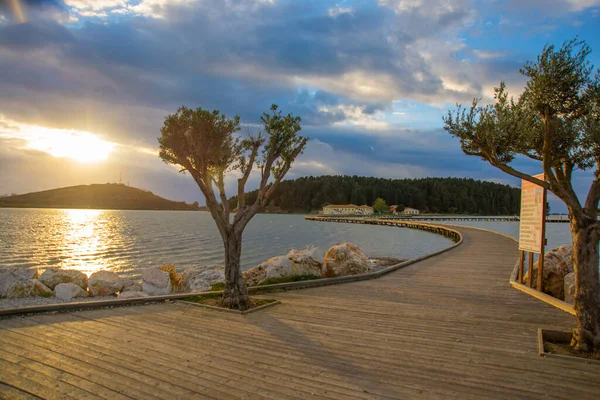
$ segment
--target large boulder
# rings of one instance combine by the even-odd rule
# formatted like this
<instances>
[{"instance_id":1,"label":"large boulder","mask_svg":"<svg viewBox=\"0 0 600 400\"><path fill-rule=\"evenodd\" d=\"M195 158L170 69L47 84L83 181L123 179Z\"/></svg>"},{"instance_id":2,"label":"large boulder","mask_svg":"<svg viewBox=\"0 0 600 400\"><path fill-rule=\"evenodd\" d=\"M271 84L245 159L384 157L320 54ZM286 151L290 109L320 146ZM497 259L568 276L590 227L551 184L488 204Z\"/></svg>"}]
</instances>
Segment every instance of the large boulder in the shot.
<instances>
[{"instance_id":1,"label":"large boulder","mask_svg":"<svg viewBox=\"0 0 600 400\"><path fill-rule=\"evenodd\" d=\"M55 289L58 284L65 283L71 283L77 285L84 290L86 290L88 285L88 278L86 274L82 272L77 270L61 269L47 269L40 275L39 280L45 285L51 289Z\"/></svg>"},{"instance_id":2,"label":"large boulder","mask_svg":"<svg viewBox=\"0 0 600 400\"><path fill-rule=\"evenodd\" d=\"M142 274L142 291L150 295L165 295L171 293L172 289L169 273L161 270L158 268L151 268L145 270Z\"/></svg>"},{"instance_id":3,"label":"large boulder","mask_svg":"<svg viewBox=\"0 0 600 400\"><path fill-rule=\"evenodd\" d=\"M18 268L0 268L0 297L8 297L8 288L19 282L29 281L38 277L38 269Z\"/></svg>"},{"instance_id":4,"label":"large boulder","mask_svg":"<svg viewBox=\"0 0 600 400\"><path fill-rule=\"evenodd\" d=\"M82 289L79 285L72 283L61 283L57 284L54 290L55 296L59 299L67 301L71 300L75 298L84 298L89 296L88 292Z\"/></svg>"},{"instance_id":5,"label":"large boulder","mask_svg":"<svg viewBox=\"0 0 600 400\"><path fill-rule=\"evenodd\" d=\"M569 274L565 275L564 280L564 301L570 304L574 304L575 288L575 276L574 272L570 272Z\"/></svg>"},{"instance_id":6,"label":"large boulder","mask_svg":"<svg viewBox=\"0 0 600 400\"><path fill-rule=\"evenodd\" d=\"M206 266L202 266L185 269L182 274L182 280L183 290L186 292L198 292L211 290L213 284L225 282L224 266L220 265L208 265Z\"/></svg>"},{"instance_id":7,"label":"large boulder","mask_svg":"<svg viewBox=\"0 0 600 400\"><path fill-rule=\"evenodd\" d=\"M125 291L127 292L122 292L118 297L119 299L123 299L140 298L147 297L150 295L141 291Z\"/></svg>"},{"instance_id":8,"label":"large boulder","mask_svg":"<svg viewBox=\"0 0 600 400\"><path fill-rule=\"evenodd\" d=\"M96 296L106 296L113 295L122 290L124 282L116 273L104 270L92 273L88 281L88 285L91 295Z\"/></svg>"},{"instance_id":9,"label":"large boulder","mask_svg":"<svg viewBox=\"0 0 600 400\"><path fill-rule=\"evenodd\" d=\"M136 281L132 279L124 279L123 287L120 293L132 291L137 291L141 292L142 290L142 283L138 281Z\"/></svg>"},{"instance_id":10,"label":"large boulder","mask_svg":"<svg viewBox=\"0 0 600 400\"><path fill-rule=\"evenodd\" d=\"M543 292L561 300L564 300L564 278L568 273L573 272L572 250L572 246L561 246L547 252L544 256L543 277ZM533 268L532 283L537 282L537 273L539 265L539 261L534 264ZM529 272L525 274L524 282L528 281Z\"/></svg>"},{"instance_id":11,"label":"large boulder","mask_svg":"<svg viewBox=\"0 0 600 400\"><path fill-rule=\"evenodd\" d=\"M339 243L329 249L325 255L322 271L322 275L325 277L332 277L361 274L372 271L373 267L366 255L361 251L359 247L351 243Z\"/></svg>"},{"instance_id":12,"label":"large boulder","mask_svg":"<svg viewBox=\"0 0 600 400\"><path fill-rule=\"evenodd\" d=\"M44 285L37 279L30 280L23 280L15 282L7 288L7 298L16 298L33 297L42 296L47 297L52 296L53 292L49 288Z\"/></svg>"},{"instance_id":13,"label":"large boulder","mask_svg":"<svg viewBox=\"0 0 600 400\"><path fill-rule=\"evenodd\" d=\"M310 275L321 276L323 253L318 247L311 246L303 250L291 250L286 256L279 256L271 258L255 267L243 272L243 276L248 286L255 286L269 279L290 278L295 276Z\"/></svg>"}]
</instances>

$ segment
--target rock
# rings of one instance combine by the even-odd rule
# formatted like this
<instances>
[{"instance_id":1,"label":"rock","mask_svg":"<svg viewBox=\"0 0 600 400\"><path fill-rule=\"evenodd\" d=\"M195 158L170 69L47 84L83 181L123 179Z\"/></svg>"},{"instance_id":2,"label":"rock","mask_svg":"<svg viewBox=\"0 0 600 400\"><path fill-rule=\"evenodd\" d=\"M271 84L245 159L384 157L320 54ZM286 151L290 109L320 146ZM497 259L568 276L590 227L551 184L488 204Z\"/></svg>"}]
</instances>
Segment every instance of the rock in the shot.
<instances>
[{"instance_id":1,"label":"rock","mask_svg":"<svg viewBox=\"0 0 600 400\"><path fill-rule=\"evenodd\" d=\"M269 279L278 278L289 278L295 276L310 275L321 276L323 253L318 247L311 246L303 250L291 250L287 255L283 256L273 257L253 268L244 272L243 276L248 286L255 286Z\"/></svg>"},{"instance_id":2,"label":"rock","mask_svg":"<svg viewBox=\"0 0 600 400\"><path fill-rule=\"evenodd\" d=\"M0 297L7 297L9 287L19 282L29 281L38 277L38 269L16 268L0 268Z\"/></svg>"},{"instance_id":3,"label":"rock","mask_svg":"<svg viewBox=\"0 0 600 400\"><path fill-rule=\"evenodd\" d=\"M564 276L573 271L572 252L572 246L561 246L547 252L544 256L543 279L543 292L561 300L564 300ZM537 273L539 262L536 262L533 267L533 286L536 287L537 277ZM524 282L528 281L529 272L525 274Z\"/></svg>"},{"instance_id":4,"label":"rock","mask_svg":"<svg viewBox=\"0 0 600 400\"><path fill-rule=\"evenodd\" d=\"M81 298L89 296L88 292L82 289L79 285L72 283L60 283L56 285L54 290L55 296L59 299L67 301L76 298Z\"/></svg>"},{"instance_id":5,"label":"rock","mask_svg":"<svg viewBox=\"0 0 600 400\"><path fill-rule=\"evenodd\" d=\"M123 287L121 291L121 293L125 292L134 291L142 291L142 283L130 279L128 280L132 282L126 282Z\"/></svg>"},{"instance_id":6,"label":"rock","mask_svg":"<svg viewBox=\"0 0 600 400\"><path fill-rule=\"evenodd\" d=\"M185 269L182 274L182 281L184 292L194 292L207 291L211 290L212 286L217 283L221 283L225 281L224 266L220 265L209 265L203 266Z\"/></svg>"},{"instance_id":7,"label":"rock","mask_svg":"<svg viewBox=\"0 0 600 400\"><path fill-rule=\"evenodd\" d=\"M359 247L350 243L340 243L330 248L325 255L322 275L325 277L333 277L360 274L370 272L373 268L369 260Z\"/></svg>"},{"instance_id":8,"label":"rock","mask_svg":"<svg viewBox=\"0 0 600 400\"><path fill-rule=\"evenodd\" d=\"M34 284L39 295L43 297L50 297L54 294L53 290L49 288L40 281L38 279L33 279L31 282Z\"/></svg>"},{"instance_id":9,"label":"rock","mask_svg":"<svg viewBox=\"0 0 600 400\"><path fill-rule=\"evenodd\" d=\"M59 269L47 269L40 275L39 280L45 285L51 289L55 289L58 284L65 283L72 283L77 285L84 290L87 289L88 282L88 278L86 274L82 272L77 270Z\"/></svg>"},{"instance_id":10,"label":"rock","mask_svg":"<svg viewBox=\"0 0 600 400\"><path fill-rule=\"evenodd\" d=\"M168 273L157 268L151 268L145 270L142 275L142 288L144 292L150 295L165 295L171 293L172 289L170 278Z\"/></svg>"},{"instance_id":11,"label":"rock","mask_svg":"<svg viewBox=\"0 0 600 400\"><path fill-rule=\"evenodd\" d=\"M568 303L569 304L574 304L575 288L575 276L574 272L571 272L564 276L564 301Z\"/></svg>"},{"instance_id":12,"label":"rock","mask_svg":"<svg viewBox=\"0 0 600 400\"><path fill-rule=\"evenodd\" d=\"M88 280L88 284L89 290L92 296L106 296L113 295L122 290L123 286L123 279L119 277L116 273L109 271L104 270L92 273Z\"/></svg>"},{"instance_id":13,"label":"rock","mask_svg":"<svg viewBox=\"0 0 600 400\"><path fill-rule=\"evenodd\" d=\"M30 280L26 280L16 281L7 288L7 298L13 298L36 297L41 296L45 297L49 297L53 295L53 291L47 287L37 279Z\"/></svg>"},{"instance_id":14,"label":"rock","mask_svg":"<svg viewBox=\"0 0 600 400\"><path fill-rule=\"evenodd\" d=\"M120 299L139 298L143 297L147 297L149 296L148 294L141 291L125 291L127 292L123 292L117 297Z\"/></svg>"}]
</instances>

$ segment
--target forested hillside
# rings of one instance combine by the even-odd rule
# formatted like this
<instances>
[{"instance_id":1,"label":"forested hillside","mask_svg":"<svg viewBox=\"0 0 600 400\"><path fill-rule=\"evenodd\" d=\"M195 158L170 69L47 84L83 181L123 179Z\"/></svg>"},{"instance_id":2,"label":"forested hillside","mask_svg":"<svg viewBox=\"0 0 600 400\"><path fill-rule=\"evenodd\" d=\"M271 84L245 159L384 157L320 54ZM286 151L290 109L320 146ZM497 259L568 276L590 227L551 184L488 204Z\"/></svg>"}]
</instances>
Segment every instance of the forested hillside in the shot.
<instances>
[{"instance_id":1,"label":"forested hillside","mask_svg":"<svg viewBox=\"0 0 600 400\"><path fill-rule=\"evenodd\" d=\"M272 205L288 212L308 212L318 210L327 203L340 204L372 205L376 198L381 197L390 205L408 206L421 210L422 212L491 215L511 215L519 213L520 189L495 183L462 178L442 178L402 179L396 180L368 177L346 176L322 176L318 177L305 177L282 182L276 192ZM256 197L256 192L247 193L247 201L253 201ZM235 197L231 204L235 208Z\"/></svg>"}]
</instances>

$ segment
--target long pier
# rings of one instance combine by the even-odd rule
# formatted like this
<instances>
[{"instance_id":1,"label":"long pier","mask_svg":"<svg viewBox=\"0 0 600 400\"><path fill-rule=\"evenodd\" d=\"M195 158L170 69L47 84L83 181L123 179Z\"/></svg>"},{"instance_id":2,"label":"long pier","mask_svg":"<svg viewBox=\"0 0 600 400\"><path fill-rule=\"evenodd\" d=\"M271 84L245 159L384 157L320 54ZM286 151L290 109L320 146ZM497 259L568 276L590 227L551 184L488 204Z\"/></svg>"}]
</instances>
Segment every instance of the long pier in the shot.
<instances>
[{"instance_id":1,"label":"long pier","mask_svg":"<svg viewBox=\"0 0 600 400\"><path fill-rule=\"evenodd\" d=\"M367 216L345 215L333 215L329 216L321 216L325 218L345 218L378 219L410 221L436 221L440 223L451 221L474 221L497 222L516 222L520 221L519 216L477 217L479 216L435 216L423 215L405 216L397 215ZM567 216L560 216L558 217L550 216L546 218L546 223L569 223L569 220Z\"/></svg>"},{"instance_id":2,"label":"long pier","mask_svg":"<svg viewBox=\"0 0 600 400\"><path fill-rule=\"evenodd\" d=\"M0 320L0 398L49 399L238 399L510 399L597 399L600 392L600 368L596 365L540 357L537 352L537 328L567 330L575 327L574 317L510 287L508 280L518 255L515 242L496 234L463 227L452 227L460 232L463 243L454 249L373 280L267 295L282 301L280 305L244 316L173 303L28 316Z\"/></svg>"}]
</instances>

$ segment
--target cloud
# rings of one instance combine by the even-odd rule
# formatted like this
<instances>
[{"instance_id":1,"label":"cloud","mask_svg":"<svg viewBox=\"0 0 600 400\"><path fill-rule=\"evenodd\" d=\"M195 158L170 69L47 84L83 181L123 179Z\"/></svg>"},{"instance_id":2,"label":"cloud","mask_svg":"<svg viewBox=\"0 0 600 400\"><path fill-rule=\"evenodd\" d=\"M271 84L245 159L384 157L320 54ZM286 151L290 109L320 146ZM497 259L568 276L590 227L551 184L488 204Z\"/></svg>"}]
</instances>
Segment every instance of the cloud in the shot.
<instances>
[{"instance_id":1,"label":"cloud","mask_svg":"<svg viewBox=\"0 0 600 400\"><path fill-rule=\"evenodd\" d=\"M343 7L338 4L335 5L337 6L328 9L328 15L333 18L337 17L344 14L352 14L354 11L354 9L350 7Z\"/></svg>"},{"instance_id":2,"label":"cloud","mask_svg":"<svg viewBox=\"0 0 600 400\"><path fill-rule=\"evenodd\" d=\"M372 113L366 113L366 106L346 105L339 105L335 106L321 106L318 111L326 114L330 114L339 116L339 120L333 123L334 126L343 126L360 127L369 130L380 130L389 128L389 124L383 120L385 117L383 113L379 111Z\"/></svg>"},{"instance_id":3,"label":"cloud","mask_svg":"<svg viewBox=\"0 0 600 400\"><path fill-rule=\"evenodd\" d=\"M524 81L517 71L524 61L533 59L548 38L574 14L585 24L591 24L586 11L596 6L598 1L551 0L552 8L540 0L502 2L459 0L420 0L324 1L312 2L252 0L135 0L24 1L28 23L15 25L7 8L0 7L0 109L7 119L30 125L102 134L107 141L119 144L117 152L130 151L136 154L133 169L145 185L170 187L171 167L164 167L152 153L164 117L182 104L220 110L231 116L239 113L244 124L260 125L259 115L273 104L302 117L304 131L312 138L310 158L300 158L294 172L355 173L357 162L365 174L390 173L390 168L412 176L449 174L490 178L503 176L461 153L457 142L441 130L443 110L457 103L470 103L474 96L490 101L494 88L503 79L515 96L522 90ZM154 183L142 169L157 172L160 177Z\"/></svg>"}]
</instances>

